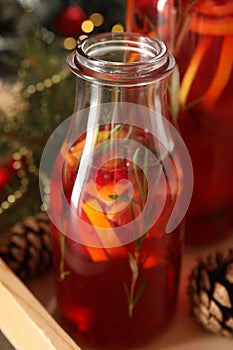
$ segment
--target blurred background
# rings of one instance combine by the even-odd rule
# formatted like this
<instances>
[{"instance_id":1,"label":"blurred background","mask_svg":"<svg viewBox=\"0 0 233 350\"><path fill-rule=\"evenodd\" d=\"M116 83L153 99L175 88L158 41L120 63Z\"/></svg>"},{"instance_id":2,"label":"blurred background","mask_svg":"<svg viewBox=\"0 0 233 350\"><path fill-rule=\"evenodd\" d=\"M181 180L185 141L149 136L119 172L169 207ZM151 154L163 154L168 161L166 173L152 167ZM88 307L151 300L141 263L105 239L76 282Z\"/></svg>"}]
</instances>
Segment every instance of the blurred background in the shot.
<instances>
[{"instance_id":1,"label":"blurred background","mask_svg":"<svg viewBox=\"0 0 233 350\"><path fill-rule=\"evenodd\" d=\"M124 31L125 10L126 0L49 0L0 0L0 231L4 232L15 222L27 215L32 214L45 209L40 198L38 182L38 171L41 154L48 137L60 122L72 114L74 99L75 79L67 67L66 58L75 47L78 40L95 33L110 31ZM44 178L44 202L48 197L48 180Z\"/></svg>"}]
</instances>

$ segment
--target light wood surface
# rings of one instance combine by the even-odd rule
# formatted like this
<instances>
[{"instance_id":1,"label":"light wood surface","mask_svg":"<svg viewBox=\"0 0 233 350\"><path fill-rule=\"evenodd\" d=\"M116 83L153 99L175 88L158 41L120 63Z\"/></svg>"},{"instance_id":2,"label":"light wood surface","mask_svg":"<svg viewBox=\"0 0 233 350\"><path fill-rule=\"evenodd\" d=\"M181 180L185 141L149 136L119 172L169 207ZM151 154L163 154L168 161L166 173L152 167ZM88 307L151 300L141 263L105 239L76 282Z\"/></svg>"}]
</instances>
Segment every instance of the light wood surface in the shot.
<instances>
[{"instance_id":1,"label":"light wood surface","mask_svg":"<svg viewBox=\"0 0 233 350\"><path fill-rule=\"evenodd\" d=\"M55 321L47 311L25 286L12 272L0 258L0 322L1 330L12 344L17 350L81 350L77 345Z\"/></svg>"}]
</instances>

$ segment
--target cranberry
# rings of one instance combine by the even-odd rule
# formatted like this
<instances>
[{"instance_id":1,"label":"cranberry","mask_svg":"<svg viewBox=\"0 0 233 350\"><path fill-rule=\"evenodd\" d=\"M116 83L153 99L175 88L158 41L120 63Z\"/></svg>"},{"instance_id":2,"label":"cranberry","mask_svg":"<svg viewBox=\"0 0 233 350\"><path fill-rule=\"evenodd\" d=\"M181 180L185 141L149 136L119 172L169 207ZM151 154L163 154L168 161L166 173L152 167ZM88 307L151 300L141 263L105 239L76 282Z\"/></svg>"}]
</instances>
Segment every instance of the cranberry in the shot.
<instances>
[{"instance_id":1,"label":"cranberry","mask_svg":"<svg viewBox=\"0 0 233 350\"><path fill-rule=\"evenodd\" d=\"M119 169L116 171L115 178L116 182L117 182L123 179L127 179L128 177L128 175L126 169Z\"/></svg>"},{"instance_id":2,"label":"cranberry","mask_svg":"<svg viewBox=\"0 0 233 350\"><path fill-rule=\"evenodd\" d=\"M113 181L114 181L114 171L108 170L104 168L100 168L97 172L96 179L96 183L101 186L107 185L109 183Z\"/></svg>"}]
</instances>

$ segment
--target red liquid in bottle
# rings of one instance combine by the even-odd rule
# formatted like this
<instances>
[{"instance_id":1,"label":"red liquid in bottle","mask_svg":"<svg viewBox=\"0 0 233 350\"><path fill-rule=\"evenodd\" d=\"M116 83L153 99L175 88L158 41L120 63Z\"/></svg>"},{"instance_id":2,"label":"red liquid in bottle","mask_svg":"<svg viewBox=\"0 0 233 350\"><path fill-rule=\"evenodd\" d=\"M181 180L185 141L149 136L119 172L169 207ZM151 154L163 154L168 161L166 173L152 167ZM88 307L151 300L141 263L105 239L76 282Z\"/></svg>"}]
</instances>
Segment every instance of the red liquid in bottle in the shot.
<instances>
[{"instance_id":1,"label":"red liquid in bottle","mask_svg":"<svg viewBox=\"0 0 233 350\"><path fill-rule=\"evenodd\" d=\"M120 349L138 346L147 342L155 336L159 335L169 322L174 311L179 276L181 253L181 241L179 232L165 233L166 225L177 197L177 172L168 154L160 161L165 164L169 174L165 175L166 192L164 207L158 219L147 232L135 241L115 247L93 247L81 244L65 236L54 226L52 230L58 306L70 332L78 342L94 348L105 349ZM101 164L101 156L97 153L95 165L90 166L84 191L86 191L84 198L80 200L77 206L77 211L82 219L95 227L98 233L98 227L106 227L114 231L118 227L131 222L140 214L147 196L148 185L145 181L145 169L136 168L133 161L117 158ZM76 141L67 154L64 166L63 177L64 191L68 202L70 203L77 174L79 170L80 160L85 145L86 135L84 134ZM99 131L97 145L110 137L128 138L130 126L126 125L113 137L112 125ZM134 127L130 138L144 143L145 147L155 152L153 141L151 134L138 128ZM131 202L127 202L127 198L124 186L128 184L125 180L129 180L134 189ZM147 164L147 179L152 180L156 169ZM155 210L159 207L160 189L158 185L157 192ZM92 185L96 187L99 196L93 197ZM139 232L141 227L132 224L132 231ZM78 235L85 235L81 227L77 227ZM104 210L110 205L115 206L115 211ZM52 193L56 193L56 183L52 183ZM138 186L139 181L143 188L143 193ZM64 217L62 225L65 229L66 223ZM124 204L123 210L116 206ZM90 207L90 203L95 203L95 207ZM121 186L116 190L117 182Z\"/></svg>"}]
</instances>

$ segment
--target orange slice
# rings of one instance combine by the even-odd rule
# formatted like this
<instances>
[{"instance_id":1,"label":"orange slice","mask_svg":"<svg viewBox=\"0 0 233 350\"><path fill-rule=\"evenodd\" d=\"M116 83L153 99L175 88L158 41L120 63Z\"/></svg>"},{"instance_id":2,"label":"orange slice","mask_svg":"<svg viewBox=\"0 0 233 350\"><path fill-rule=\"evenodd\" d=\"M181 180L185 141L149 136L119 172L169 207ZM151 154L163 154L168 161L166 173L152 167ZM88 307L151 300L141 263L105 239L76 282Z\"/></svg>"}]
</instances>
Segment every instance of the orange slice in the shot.
<instances>
[{"instance_id":1,"label":"orange slice","mask_svg":"<svg viewBox=\"0 0 233 350\"><path fill-rule=\"evenodd\" d=\"M219 62L214 76L212 81L204 96L203 103L208 107L212 107L216 101L222 93L224 89L227 85L230 80L233 67L233 36L226 36L223 40L220 56Z\"/></svg>"},{"instance_id":2,"label":"orange slice","mask_svg":"<svg viewBox=\"0 0 233 350\"><path fill-rule=\"evenodd\" d=\"M79 157L81 152L82 152L85 145L86 139L83 139L83 140L72 146L70 152L71 150L72 155L75 157Z\"/></svg>"},{"instance_id":3,"label":"orange slice","mask_svg":"<svg viewBox=\"0 0 233 350\"><path fill-rule=\"evenodd\" d=\"M155 31L154 30L150 30L147 34L149 36L153 38L157 38L158 37Z\"/></svg>"},{"instance_id":4,"label":"orange slice","mask_svg":"<svg viewBox=\"0 0 233 350\"><path fill-rule=\"evenodd\" d=\"M190 21L189 28L190 30L202 35L221 36L229 35L233 35L233 17L231 16L227 16L219 18L212 19L210 18L200 18L200 16L192 16Z\"/></svg>"},{"instance_id":5,"label":"orange slice","mask_svg":"<svg viewBox=\"0 0 233 350\"><path fill-rule=\"evenodd\" d=\"M118 137L120 138L124 138L127 134L127 130L123 128L118 128L118 126L117 124L115 129L114 125L113 125L111 130L103 130L99 131L98 136L98 143L111 139L114 139ZM121 124L118 125L121 126Z\"/></svg>"},{"instance_id":6,"label":"orange slice","mask_svg":"<svg viewBox=\"0 0 233 350\"><path fill-rule=\"evenodd\" d=\"M233 14L233 2L231 1L227 1L229 2L222 5L218 5L214 4L212 0L208 1L204 0L206 1L199 1L194 8L198 10L198 12L205 14L209 16L214 15L221 16Z\"/></svg>"},{"instance_id":7,"label":"orange slice","mask_svg":"<svg viewBox=\"0 0 233 350\"><path fill-rule=\"evenodd\" d=\"M123 255L127 255L127 250L125 246L121 244L121 242L119 238L112 227L110 222L103 211L102 211L100 206L97 201L94 199L82 204L82 207L86 215L91 223L95 228L96 233L100 241L103 248L97 247L86 246L86 250L87 250L92 260L96 262L105 261L109 259L109 257L118 257ZM107 228L106 232L102 232L99 228Z\"/></svg>"},{"instance_id":8,"label":"orange slice","mask_svg":"<svg viewBox=\"0 0 233 350\"><path fill-rule=\"evenodd\" d=\"M201 63L204 56L210 45L212 40L211 37L205 37L200 40L200 41L197 46L188 66L185 73L181 83L179 97L181 106L184 107L191 87Z\"/></svg>"},{"instance_id":9,"label":"orange slice","mask_svg":"<svg viewBox=\"0 0 233 350\"><path fill-rule=\"evenodd\" d=\"M146 269L150 269L156 266L157 265L166 263L165 262L165 260L160 257L155 256L151 255L149 256L148 257L143 264L143 267Z\"/></svg>"},{"instance_id":10,"label":"orange slice","mask_svg":"<svg viewBox=\"0 0 233 350\"><path fill-rule=\"evenodd\" d=\"M85 247L87 252L89 256L93 262L99 262L108 261L109 259L109 257L105 249L96 247L86 246Z\"/></svg>"},{"instance_id":11,"label":"orange slice","mask_svg":"<svg viewBox=\"0 0 233 350\"><path fill-rule=\"evenodd\" d=\"M84 211L89 220L94 227L98 237L103 247L107 247L105 248L116 246L121 246L121 243L110 222L103 211L98 202L96 199L92 199L88 202L86 202L82 204L82 208ZM103 228L108 229L103 231L99 229Z\"/></svg>"}]
</instances>

